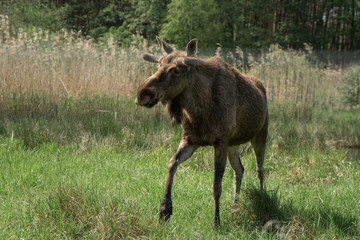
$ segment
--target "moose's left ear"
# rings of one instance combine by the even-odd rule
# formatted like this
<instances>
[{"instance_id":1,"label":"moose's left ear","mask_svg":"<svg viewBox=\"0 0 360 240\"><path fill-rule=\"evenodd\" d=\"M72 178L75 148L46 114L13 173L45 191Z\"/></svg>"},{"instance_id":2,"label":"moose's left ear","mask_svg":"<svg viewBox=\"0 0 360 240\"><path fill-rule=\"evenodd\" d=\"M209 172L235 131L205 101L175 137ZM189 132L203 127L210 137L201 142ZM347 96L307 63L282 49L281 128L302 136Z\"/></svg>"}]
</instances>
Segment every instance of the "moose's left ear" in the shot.
<instances>
[{"instance_id":1,"label":"moose's left ear","mask_svg":"<svg viewBox=\"0 0 360 240\"><path fill-rule=\"evenodd\" d=\"M192 57L196 56L198 52L198 39L193 39L187 44L186 48L187 54L187 56Z\"/></svg>"},{"instance_id":2,"label":"moose's left ear","mask_svg":"<svg viewBox=\"0 0 360 240\"><path fill-rule=\"evenodd\" d=\"M161 58L161 57L156 56L149 53L144 53L143 55L143 59L147 61L152 62L159 63Z\"/></svg>"},{"instance_id":3,"label":"moose's left ear","mask_svg":"<svg viewBox=\"0 0 360 240\"><path fill-rule=\"evenodd\" d=\"M157 36L156 35L156 39L159 45L166 54L169 54L173 52L174 50L168 43L162 40Z\"/></svg>"}]
</instances>

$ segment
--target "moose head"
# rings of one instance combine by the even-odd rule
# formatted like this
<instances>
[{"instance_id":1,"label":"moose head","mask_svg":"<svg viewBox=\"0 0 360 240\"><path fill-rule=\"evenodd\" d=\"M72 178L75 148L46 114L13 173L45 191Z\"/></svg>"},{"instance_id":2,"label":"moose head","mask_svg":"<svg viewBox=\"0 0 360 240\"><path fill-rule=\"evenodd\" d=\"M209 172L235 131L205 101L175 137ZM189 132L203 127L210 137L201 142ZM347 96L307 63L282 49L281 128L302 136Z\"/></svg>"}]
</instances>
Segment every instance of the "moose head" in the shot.
<instances>
[{"instance_id":1,"label":"moose head","mask_svg":"<svg viewBox=\"0 0 360 240\"><path fill-rule=\"evenodd\" d=\"M136 99L136 104L150 108L157 104L159 101L165 103L172 100L184 90L192 79L192 75L191 68L201 64L201 60L197 58L198 46L198 40L194 39L189 42L186 47L186 51L175 51L169 44L157 37L157 40L162 49L165 54L162 58L149 53L143 54L143 59L147 61L157 63L159 64L157 70L153 75L146 79L144 83L138 88Z\"/></svg>"}]
</instances>

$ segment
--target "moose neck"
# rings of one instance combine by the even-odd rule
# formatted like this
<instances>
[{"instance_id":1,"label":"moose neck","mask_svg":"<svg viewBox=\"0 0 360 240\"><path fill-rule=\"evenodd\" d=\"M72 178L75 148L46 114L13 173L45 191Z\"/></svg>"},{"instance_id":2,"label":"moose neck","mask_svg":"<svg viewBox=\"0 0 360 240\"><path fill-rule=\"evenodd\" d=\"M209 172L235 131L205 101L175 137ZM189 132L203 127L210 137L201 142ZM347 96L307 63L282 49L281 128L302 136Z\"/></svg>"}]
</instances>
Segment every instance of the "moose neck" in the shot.
<instances>
[{"instance_id":1,"label":"moose neck","mask_svg":"<svg viewBox=\"0 0 360 240\"><path fill-rule=\"evenodd\" d=\"M192 76L192 78L189 82L189 85L185 88L183 92L170 101L163 102L165 110L170 116L173 124L181 124L185 119L189 120L198 119L198 117L204 115L204 111L206 111L209 109L209 105L211 101L211 95L209 90L207 86L211 87L210 86L210 81L203 76L198 76L197 74Z\"/></svg>"},{"instance_id":2,"label":"moose neck","mask_svg":"<svg viewBox=\"0 0 360 240\"><path fill-rule=\"evenodd\" d=\"M207 115L210 108L209 105L212 104L211 89L213 83L210 77L204 75L203 71L196 72L195 68L190 82L189 80L189 85L182 93L179 97L179 103L182 110L182 115L183 113L182 119L186 119L189 121L194 121L199 120L200 122L202 118Z\"/></svg>"},{"instance_id":3,"label":"moose neck","mask_svg":"<svg viewBox=\"0 0 360 240\"><path fill-rule=\"evenodd\" d=\"M211 104L211 85L208 79L207 79L199 77L195 78L191 85L183 92L181 99L181 104L183 111L186 111L190 116L191 117L198 117L198 115L203 115L205 110L206 112L209 108L209 104Z\"/></svg>"}]
</instances>

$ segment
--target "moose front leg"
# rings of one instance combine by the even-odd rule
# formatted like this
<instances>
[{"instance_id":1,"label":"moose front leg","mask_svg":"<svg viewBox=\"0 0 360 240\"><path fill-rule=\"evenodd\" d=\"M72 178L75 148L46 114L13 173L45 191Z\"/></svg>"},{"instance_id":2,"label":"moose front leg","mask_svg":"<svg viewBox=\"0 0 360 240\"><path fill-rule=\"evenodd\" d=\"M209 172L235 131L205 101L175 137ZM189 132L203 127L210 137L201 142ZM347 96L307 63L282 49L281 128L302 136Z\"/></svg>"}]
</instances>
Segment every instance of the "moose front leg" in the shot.
<instances>
[{"instance_id":1,"label":"moose front leg","mask_svg":"<svg viewBox=\"0 0 360 240\"><path fill-rule=\"evenodd\" d=\"M178 149L176 153L170 160L168 164L168 172L167 177L164 194L161 202L159 216L159 221L167 221L172 213L172 208L171 191L175 172L176 172L178 165L186 160L190 157L191 157L197 148L197 147L191 144L187 141L183 139L180 143Z\"/></svg>"},{"instance_id":2,"label":"moose front leg","mask_svg":"<svg viewBox=\"0 0 360 240\"><path fill-rule=\"evenodd\" d=\"M220 218L219 214L220 208L219 209L220 203L220 199L222 191L222 181L226 165L227 157L227 151L228 147L227 144L216 144L215 147L214 171L214 180L212 188L212 191L214 199L214 208L215 212L214 223L214 228L218 228L220 225Z\"/></svg>"}]
</instances>

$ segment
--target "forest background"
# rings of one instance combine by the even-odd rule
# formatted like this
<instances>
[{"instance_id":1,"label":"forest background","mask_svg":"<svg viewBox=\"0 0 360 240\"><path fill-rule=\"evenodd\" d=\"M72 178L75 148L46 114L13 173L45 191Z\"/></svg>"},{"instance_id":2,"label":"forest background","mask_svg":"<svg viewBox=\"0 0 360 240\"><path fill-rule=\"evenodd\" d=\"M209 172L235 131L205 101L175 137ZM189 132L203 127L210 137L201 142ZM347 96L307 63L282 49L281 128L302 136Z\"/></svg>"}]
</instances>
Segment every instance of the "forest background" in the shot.
<instances>
[{"instance_id":1,"label":"forest background","mask_svg":"<svg viewBox=\"0 0 360 240\"><path fill-rule=\"evenodd\" d=\"M358 0L300 0L294 1L278 0L172 0L31 0L1 0L0 5L0 12L9 17L12 28L11 34L17 35L17 28L23 28L29 32L33 31L33 27L37 27L55 32L65 29L77 31L83 35L94 39L98 42L106 42L111 35L116 39L119 45L128 46L136 35L140 35L147 39L154 40L156 35L178 46L184 46L190 38L198 38L202 47L215 48L219 44L226 48L233 48L237 46L244 48L267 48L272 44L276 43L283 47L297 49L304 48L304 43L309 44L315 49L346 51L360 48L360 5Z\"/></svg>"}]
</instances>

